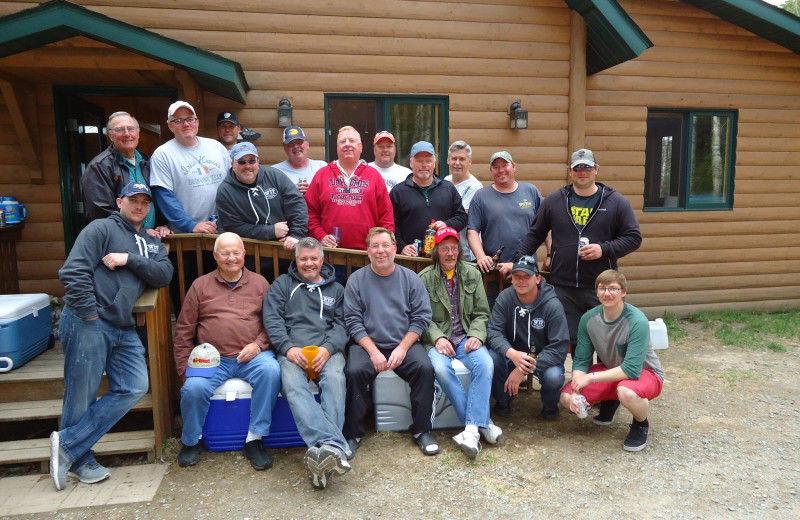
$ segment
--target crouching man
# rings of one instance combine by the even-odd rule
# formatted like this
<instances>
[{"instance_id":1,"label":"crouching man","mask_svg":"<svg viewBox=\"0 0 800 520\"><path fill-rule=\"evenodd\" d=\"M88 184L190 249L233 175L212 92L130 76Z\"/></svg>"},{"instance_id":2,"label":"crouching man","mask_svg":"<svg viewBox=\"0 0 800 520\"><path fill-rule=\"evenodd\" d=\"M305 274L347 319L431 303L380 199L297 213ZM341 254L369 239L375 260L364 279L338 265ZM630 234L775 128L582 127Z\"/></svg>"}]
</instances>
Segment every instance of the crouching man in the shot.
<instances>
[{"instance_id":1,"label":"crouching man","mask_svg":"<svg viewBox=\"0 0 800 520\"><path fill-rule=\"evenodd\" d=\"M304 458L304 464L314 488L323 489L332 475L342 475L351 469L346 456L349 447L342 433L346 388L344 372L345 361L342 352L349 339L344 323L344 288L334 280L334 266L324 262L322 243L311 237L304 237L298 242L295 251L295 260L289 267L289 272L277 278L269 290L263 312L263 322L279 358L283 393L289 404L300 434L308 448ZM308 383L308 377L313 377L320 389L320 403L315 400ZM304 354L305 346L318 346L318 352L310 361ZM311 362L311 372L306 372Z\"/></svg>"},{"instance_id":2,"label":"crouching man","mask_svg":"<svg viewBox=\"0 0 800 520\"><path fill-rule=\"evenodd\" d=\"M272 467L273 459L263 446L260 438L269 434L273 409L280 387L280 369L262 321L262 307L270 284L260 275L244 268L245 247L241 239L236 233L222 233L216 240L213 253L218 269L196 279L187 293L176 325L174 353L178 374L186 378L181 393L181 411L183 419L182 448L178 457L179 466L183 467L197 464L202 448L201 440L202 430L214 390L230 378L241 378L252 385L250 422L243 453L257 471ZM220 364L216 369L202 371L196 376L186 370L195 345L209 343L219 352Z\"/></svg>"},{"instance_id":3,"label":"crouching man","mask_svg":"<svg viewBox=\"0 0 800 520\"><path fill-rule=\"evenodd\" d=\"M573 364L572 381L562 388L561 404L575 413L580 413L579 394L584 397L588 406L601 401L599 413L592 420L599 425L611 425L620 403L632 413L633 419L629 432L623 443L623 449L627 451L639 451L645 448L649 430L648 415L650 401L661 394L664 375L659 359L650 345L649 323L644 314L638 309L624 301L627 291L627 283L624 275L614 270L605 270L596 279L596 291L601 304L584 314L579 322L577 347ZM596 352L599 363L592 364L592 358Z\"/></svg>"}]
</instances>

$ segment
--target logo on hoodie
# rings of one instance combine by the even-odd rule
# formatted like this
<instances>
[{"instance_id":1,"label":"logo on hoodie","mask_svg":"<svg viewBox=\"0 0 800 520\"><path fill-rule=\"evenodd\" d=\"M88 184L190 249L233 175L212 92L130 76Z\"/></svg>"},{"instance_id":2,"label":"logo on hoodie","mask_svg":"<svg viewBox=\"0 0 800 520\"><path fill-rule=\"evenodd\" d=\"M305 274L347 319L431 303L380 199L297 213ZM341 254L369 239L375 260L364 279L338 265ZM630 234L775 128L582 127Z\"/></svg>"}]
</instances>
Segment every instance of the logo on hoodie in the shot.
<instances>
[{"instance_id":1,"label":"logo on hoodie","mask_svg":"<svg viewBox=\"0 0 800 520\"><path fill-rule=\"evenodd\" d=\"M328 307L332 307L335 303L335 298L330 296L323 296L322 298L323 306Z\"/></svg>"},{"instance_id":2,"label":"logo on hoodie","mask_svg":"<svg viewBox=\"0 0 800 520\"><path fill-rule=\"evenodd\" d=\"M265 195L267 199L273 199L278 196L278 191L274 188L269 188L265 190L264 191Z\"/></svg>"},{"instance_id":3,"label":"logo on hoodie","mask_svg":"<svg viewBox=\"0 0 800 520\"><path fill-rule=\"evenodd\" d=\"M531 323L533 328L538 330L542 330L545 326L545 322L543 318L534 318Z\"/></svg>"}]
</instances>

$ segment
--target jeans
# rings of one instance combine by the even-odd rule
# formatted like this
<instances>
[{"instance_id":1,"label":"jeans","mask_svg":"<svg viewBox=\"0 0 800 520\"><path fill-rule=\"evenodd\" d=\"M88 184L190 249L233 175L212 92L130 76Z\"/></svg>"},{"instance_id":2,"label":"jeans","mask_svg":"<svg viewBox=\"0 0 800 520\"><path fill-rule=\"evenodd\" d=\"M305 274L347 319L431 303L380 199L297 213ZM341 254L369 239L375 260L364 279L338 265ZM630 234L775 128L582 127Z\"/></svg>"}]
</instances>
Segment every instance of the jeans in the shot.
<instances>
[{"instance_id":1,"label":"jeans","mask_svg":"<svg viewBox=\"0 0 800 520\"><path fill-rule=\"evenodd\" d=\"M280 388L281 377L279 365L273 352L269 350L260 353L247 363L238 363L236 358L221 357L219 367L212 377L188 377L181 390L181 412L183 419L183 430L181 440L184 446L193 446L199 441L214 390L230 378L241 378L252 385L249 431L258 435L265 436L269 434L273 410Z\"/></svg>"},{"instance_id":2,"label":"jeans","mask_svg":"<svg viewBox=\"0 0 800 520\"><path fill-rule=\"evenodd\" d=\"M437 380L453 406L460 421L466 425L471 424L483 428L487 427L490 419L489 404L493 370L493 362L487 348L483 346L477 350L467 353L465 349L466 338L457 346L455 359L460 360L470 372L471 379L469 391L465 391L452 366L451 358L438 352L433 347L428 351L428 355L433 365Z\"/></svg>"},{"instance_id":3,"label":"jeans","mask_svg":"<svg viewBox=\"0 0 800 520\"><path fill-rule=\"evenodd\" d=\"M560 397L560 390L564 383L565 379L565 373L564 364L549 367L543 370L535 369L533 375L538 379L541 386L541 397L544 409L550 409L557 408ZM492 395L495 399L497 403L508 403L510 398L509 394L504 391L504 386L510 372L516 367L511 360L500 356L497 352L490 350L490 354L494 363L494 374L492 384Z\"/></svg>"},{"instance_id":4,"label":"jeans","mask_svg":"<svg viewBox=\"0 0 800 520\"><path fill-rule=\"evenodd\" d=\"M64 379L65 387L60 435L61 446L69 459L74 470L95 459L91 447L118 422L148 391L148 376L143 347L134 327L120 328L100 318L86 322L75 316L70 306L65 306L61 315L59 329L64 355ZM109 384L109 391L97 400L98 391L104 370Z\"/></svg>"},{"instance_id":5,"label":"jeans","mask_svg":"<svg viewBox=\"0 0 800 520\"><path fill-rule=\"evenodd\" d=\"M320 391L321 402L318 403L309 389L306 371L282 355L279 360L281 369L282 391L288 402L300 434L306 444L310 447L332 444L344 451L350 450L342 432L344 414L346 386L344 373L345 359L341 353L335 353L326 363L317 380Z\"/></svg>"}]
</instances>

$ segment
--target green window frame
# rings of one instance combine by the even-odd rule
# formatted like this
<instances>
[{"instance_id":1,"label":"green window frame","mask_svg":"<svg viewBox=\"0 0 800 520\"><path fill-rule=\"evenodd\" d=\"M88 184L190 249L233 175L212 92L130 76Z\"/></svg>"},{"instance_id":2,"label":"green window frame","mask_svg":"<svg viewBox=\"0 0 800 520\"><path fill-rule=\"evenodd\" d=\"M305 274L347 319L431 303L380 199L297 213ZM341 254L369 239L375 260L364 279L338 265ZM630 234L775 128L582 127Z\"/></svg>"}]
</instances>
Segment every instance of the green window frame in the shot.
<instances>
[{"instance_id":1,"label":"green window frame","mask_svg":"<svg viewBox=\"0 0 800 520\"><path fill-rule=\"evenodd\" d=\"M733 208L735 170L735 152L738 118L738 110L692 109L652 109L648 109L646 157L644 189L644 211L729 210Z\"/></svg>"},{"instance_id":2,"label":"green window frame","mask_svg":"<svg viewBox=\"0 0 800 520\"><path fill-rule=\"evenodd\" d=\"M356 128L361 135L363 144L362 159L368 162L374 161L372 141L375 134L380 131L385 130L391 131L397 140L395 163L408 167L410 150L415 142L422 140L431 142L436 152L437 162L437 176L444 177L449 173L446 158L449 142L449 97L440 95L351 94L343 93L339 94L327 93L325 99L326 158L329 162L336 158L336 141L338 128L345 125L350 125Z\"/></svg>"}]
</instances>

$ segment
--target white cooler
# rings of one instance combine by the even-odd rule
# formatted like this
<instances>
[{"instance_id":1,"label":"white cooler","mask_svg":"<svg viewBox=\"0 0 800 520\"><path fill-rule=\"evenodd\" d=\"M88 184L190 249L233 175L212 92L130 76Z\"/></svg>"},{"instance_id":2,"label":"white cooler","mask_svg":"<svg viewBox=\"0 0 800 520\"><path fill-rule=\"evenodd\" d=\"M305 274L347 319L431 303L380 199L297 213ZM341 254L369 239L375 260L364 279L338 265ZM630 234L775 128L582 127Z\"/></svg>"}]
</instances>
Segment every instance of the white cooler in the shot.
<instances>
[{"instance_id":1,"label":"white cooler","mask_svg":"<svg viewBox=\"0 0 800 520\"><path fill-rule=\"evenodd\" d=\"M52 331L52 318L49 295L43 293L31 294L0 295L0 372L6 372L18 368L40 354L47 348Z\"/></svg>"}]
</instances>

